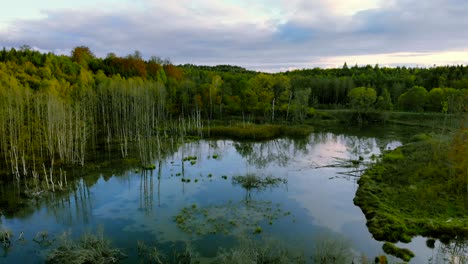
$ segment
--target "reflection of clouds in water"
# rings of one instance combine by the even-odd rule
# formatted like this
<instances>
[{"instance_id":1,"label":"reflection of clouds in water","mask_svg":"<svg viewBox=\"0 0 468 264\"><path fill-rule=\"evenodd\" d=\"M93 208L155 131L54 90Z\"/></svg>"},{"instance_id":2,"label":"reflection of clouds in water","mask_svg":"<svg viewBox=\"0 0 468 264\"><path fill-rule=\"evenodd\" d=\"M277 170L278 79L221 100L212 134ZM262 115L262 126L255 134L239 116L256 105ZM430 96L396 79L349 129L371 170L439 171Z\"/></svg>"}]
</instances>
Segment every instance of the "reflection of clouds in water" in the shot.
<instances>
[{"instance_id":1,"label":"reflection of clouds in water","mask_svg":"<svg viewBox=\"0 0 468 264\"><path fill-rule=\"evenodd\" d=\"M355 183L343 179L337 180L331 180L328 178L336 176L336 169L325 168L323 169L310 169L290 174L288 186L290 197L299 203L314 217L316 224L325 226L337 232L341 230L344 223L351 221L362 221L363 216L359 208L355 206L352 201L357 187Z\"/></svg>"},{"instance_id":2,"label":"reflection of clouds in water","mask_svg":"<svg viewBox=\"0 0 468 264\"><path fill-rule=\"evenodd\" d=\"M132 222L124 227L122 231L131 232L145 232L155 236L160 241L170 241L184 239L186 236L174 225L173 216L177 214L177 210L187 204L192 196L201 191L204 187L200 184L187 184L183 187L179 177L167 178L161 179L160 197L158 194L158 183L156 173L152 182L151 178L140 175L134 175L127 184L127 188L123 189L111 197L107 197L107 202L95 208L93 212L95 217L114 220L123 220ZM96 185L95 193L99 193L100 189L108 187L104 185ZM152 199L149 209L147 204L141 202L147 199ZM166 175L169 173L167 165L163 170ZM175 196L174 193L180 193ZM153 188L150 187L153 183Z\"/></svg>"},{"instance_id":3,"label":"reflection of clouds in water","mask_svg":"<svg viewBox=\"0 0 468 264\"><path fill-rule=\"evenodd\" d=\"M393 150L403 145L402 144L400 141L392 141L386 144L388 145L385 146L385 150Z\"/></svg>"}]
</instances>

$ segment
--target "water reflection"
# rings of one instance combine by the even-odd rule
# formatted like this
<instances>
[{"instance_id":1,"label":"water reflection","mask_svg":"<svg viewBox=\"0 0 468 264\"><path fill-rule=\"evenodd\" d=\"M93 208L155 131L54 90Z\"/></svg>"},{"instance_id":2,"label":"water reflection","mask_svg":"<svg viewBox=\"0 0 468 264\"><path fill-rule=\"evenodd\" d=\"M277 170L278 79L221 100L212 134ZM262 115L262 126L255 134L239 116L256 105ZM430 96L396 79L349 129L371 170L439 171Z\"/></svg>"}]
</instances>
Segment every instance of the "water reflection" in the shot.
<instances>
[{"instance_id":1,"label":"water reflection","mask_svg":"<svg viewBox=\"0 0 468 264\"><path fill-rule=\"evenodd\" d=\"M429 258L428 262L436 264L440 263L459 264L463 264L468 263L468 241L459 240L455 240L447 244L442 243L438 243L438 247L433 250L433 256Z\"/></svg>"},{"instance_id":2,"label":"water reflection","mask_svg":"<svg viewBox=\"0 0 468 264\"><path fill-rule=\"evenodd\" d=\"M396 135L374 137L362 136L357 133L352 134L317 132L302 140L282 139L260 142L237 142L229 140L202 140L179 145L172 143L178 149L160 154L151 150L158 142L149 144L144 153L156 169L140 170L140 164L131 159L122 160L106 159L90 164L85 171L71 173L79 180L69 182L70 189L61 193L53 193L36 202L20 200L24 183L10 188L0 185L0 210L16 208L0 216L0 225L13 229L17 234L22 230L29 239L40 230L47 230L53 235L72 228L78 234L87 228L102 224L110 237L121 247L132 248L141 237L160 243L178 243L196 239L196 247L209 247L209 243L232 240L243 232L253 236L272 236L308 253L318 230L339 235L350 240L355 251L374 256L381 254L381 243L373 240L367 229L362 211L352 203L357 185L355 181L369 164L385 150L402 144ZM20 259L21 250L14 250L6 257L11 261ZM466 255L466 243L458 247ZM27 250L33 251L32 245L24 245ZM444 254L450 256L456 255L452 252Z\"/></svg>"}]
</instances>

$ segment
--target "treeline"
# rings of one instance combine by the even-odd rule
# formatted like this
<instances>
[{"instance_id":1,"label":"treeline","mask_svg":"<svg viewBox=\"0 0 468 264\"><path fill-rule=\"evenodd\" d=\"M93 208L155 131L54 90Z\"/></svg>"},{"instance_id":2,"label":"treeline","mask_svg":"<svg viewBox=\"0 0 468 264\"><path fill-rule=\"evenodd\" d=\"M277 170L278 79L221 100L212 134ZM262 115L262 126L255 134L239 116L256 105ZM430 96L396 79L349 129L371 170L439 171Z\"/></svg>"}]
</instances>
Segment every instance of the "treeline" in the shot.
<instances>
[{"instance_id":1,"label":"treeline","mask_svg":"<svg viewBox=\"0 0 468 264\"><path fill-rule=\"evenodd\" d=\"M44 171L55 164L84 164L89 148L95 148L98 143L118 144L123 157L128 156L129 142L137 143L140 158L145 167L158 154L161 137L171 133L185 134L187 130L203 131L202 120L236 118L248 121L276 121L287 120L299 122L314 114L314 108L333 108L360 107L390 110L449 112L465 112L468 99L468 68L462 65L431 68L427 69L413 68L349 67L345 64L341 69L312 69L273 74L254 72L236 66L222 65L213 67L189 65L173 66L170 61L154 57L144 60L138 51L125 57L110 54L105 58L98 58L86 47L76 47L69 56L41 53L23 45L20 49L0 50L0 155L15 176L36 174L42 165ZM352 90L358 87L369 87L365 89Z\"/></svg>"},{"instance_id":2,"label":"treeline","mask_svg":"<svg viewBox=\"0 0 468 264\"><path fill-rule=\"evenodd\" d=\"M66 82L71 86L76 85L83 73L89 73L94 80L99 73L108 77L117 76L126 79L138 77L145 81L155 82L164 86L166 97L165 108L171 116L186 116L196 111L200 111L203 118L223 118L227 116L239 116L264 119L273 121L279 118L291 120L303 120L310 112L310 107L322 109L351 107L349 93L355 87L366 87L374 89L378 98L390 96L390 109L386 106L384 110L443 112L447 107L449 112L459 111L461 103L467 99L468 79L468 68L463 65L426 68L409 68L403 67L391 68L367 65L348 67L345 62L342 68L332 69L322 69L318 68L271 74L250 71L237 66L223 65L216 66L172 65L169 60L163 60L154 56L145 61L138 51L125 57L119 57L112 53L105 58L98 58L86 47L76 47L70 56L59 56L41 53L24 46L20 50L10 49L3 49L0 54L0 61L17 71L14 75L22 84L33 90L42 90L45 80L55 79L60 82ZM380 108L376 99L375 108Z\"/></svg>"}]
</instances>

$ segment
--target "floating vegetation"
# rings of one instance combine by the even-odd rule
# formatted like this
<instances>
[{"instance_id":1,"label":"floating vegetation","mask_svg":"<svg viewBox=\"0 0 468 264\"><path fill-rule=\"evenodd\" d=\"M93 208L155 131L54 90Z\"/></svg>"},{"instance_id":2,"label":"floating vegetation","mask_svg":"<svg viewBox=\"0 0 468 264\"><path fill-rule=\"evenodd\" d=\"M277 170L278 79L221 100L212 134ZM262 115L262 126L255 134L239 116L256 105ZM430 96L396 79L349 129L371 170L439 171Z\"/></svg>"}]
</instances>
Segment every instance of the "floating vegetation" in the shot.
<instances>
[{"instance_id":1,"label":"floating vegetation","mask_svg":"<svg viewBox=\"0 0 468 264\"><path fill-rule=\"evenodd\" d=\"M397 257L403 260L408 262L409 261L415 256L413 252L411 250L404 248L400 248L389 242L385 242L387 243L384 243L383 248L384 252L390 255L396 256Z\"/></svg>"},{"instance_id":2,"label":"floating vegetation","mask_svg":"<svg viewBox=\"0 0 468 264\"><path fill-rule=\"evenodd\" d=\"M195 165L196 163L196 161L195 160L191 160L190 163L191 165Z\"/></svg>"},{"instance_id":3,"label":"floating vegetation","mask_svg":"<svg viewBox=\"0 0 468 264\"><path fill-rule=\"evenodd\" d=\"M211 178L213 176L210 172L210 174L208 174L208 178Z\"/></svg>"},{"instance_id":4,"label":"floating vegetation","mask_svg":"<svg viewBox=\"0 0 468 264\"><path fill-rule=\"evenodd\" d=\"M253 233L255 234L259 234L262 233L262 228L259 226L258 226L254 229Z\"/></svg>"},{"instance_id":5,"label":"floating vegetation","mask_svg":"<svg viewBox=\"0 0 468 264\"><path fill-rule=\"evenodd\" d=\"M188 161L196 161L197 160L197 156L188 156L183 158L183 162Z\"/></svg>"},{"instance_id":6,"label":"floating vegetation","mask_svg":"<svg viewBox=\"0 0 468 264\"><path fill-rule=\"evenodd\" d=\"M234 176L232 179L233 184L237 185L241 185L244 189L249 190L256 189L260 190L265 188L270 187L270 188L279 186L281 184L287 184L287 179L281 178L275 178L271 176L262 177L254 174L248 174L244 176Z\"/></svg>"},{"instance_id":7,"label":"floating vegetation","mask_svg":"<svg viewBox=\"0 0 468 264\"><path fill-rule=\"evenodd\" d=\"M149 164L151 165L144 166L143 169L148 170L152 170L156 169L156 165L154 164Z\"/></svg>"},{"instance_id":8,"label":"floating vegetation","mask_svg":"<svg viewBox=\"0 0 468 264\"><path fill-rule=\"evenodd\" d=\"M220 156L217 154L213 154L212 157L214 159L216 159Z\"/></svg>"},{"instance_id":9,"label":"floating vegetation","mask_svg":"<svg viewBox=\"0 0 468 264\"><path fill-rule=\"evenodd\" d=\"M219 233L226 234L232 233L237 231L241 232L244 231L250 233L258 233L261 222L272 223L279 218L289 216L291 213L285 214L278 204L274 205L270 202L262 201L249 201L248 203L242 202L234 203L230 200L227 204L215 205L205 207L193 206L184 207L179 214L173 218L179 228L185 232L198 235L215 234Z\"/></svg>"},{"instance_id":10,"label":"floating vegetation","mask_svg":"<svg viewBox=\"0 0 468 264\"><path fill-rule=\"evenodd\" d=\"M221 176L222 179L227 180L228 177L225 175Z\"/></svg>"},{"instance_id":11,"label":"floating vegetation","mask_svg":"<svg viewBox=\"0 0 468 264\"><path fill-rule=\"evenodd\" d=\"M127 256L119 249L111 247L110 241L104 238L102 230L98 230L97 234L86 233L80 237L79 241L72 241L69 237L68 233L63 234L60 239L59 246L50 253L47 257L46 263L70 263L74 264L91 263L116 263Z\"/></svg>"}]
</instances>

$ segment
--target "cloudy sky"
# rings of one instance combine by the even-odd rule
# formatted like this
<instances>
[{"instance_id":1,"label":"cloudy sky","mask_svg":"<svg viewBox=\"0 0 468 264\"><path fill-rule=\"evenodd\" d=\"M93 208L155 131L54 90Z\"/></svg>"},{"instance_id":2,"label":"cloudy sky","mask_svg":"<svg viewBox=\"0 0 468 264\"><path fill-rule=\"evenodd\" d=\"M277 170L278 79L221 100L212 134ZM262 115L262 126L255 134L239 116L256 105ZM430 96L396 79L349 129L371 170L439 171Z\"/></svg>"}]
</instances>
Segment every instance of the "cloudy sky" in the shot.
<instances>
[{"instance_id":1,"label":"cloudy sky","mask_svg":"<svg viewBox=\"0 0 468 264\"><path fill-rule=\"evenodd\" d=\"M71 48L82 45L88 46L97 56L105 57L111 51L122 57L139 50L146 59L153 55L169 59L176 64L190 63L207 65L226 64L238 65L251 69L267 71L281 71L298 68L325 67L341 67L345 61L350 65L364 64L423 66L454 64L468 64L468 0L215 0L53 0L14 0L3 4L0 10L0 46L17 47L25 44L42 51L50 51L60 54L70 54Z\"/></svg>"}]
</instances>

